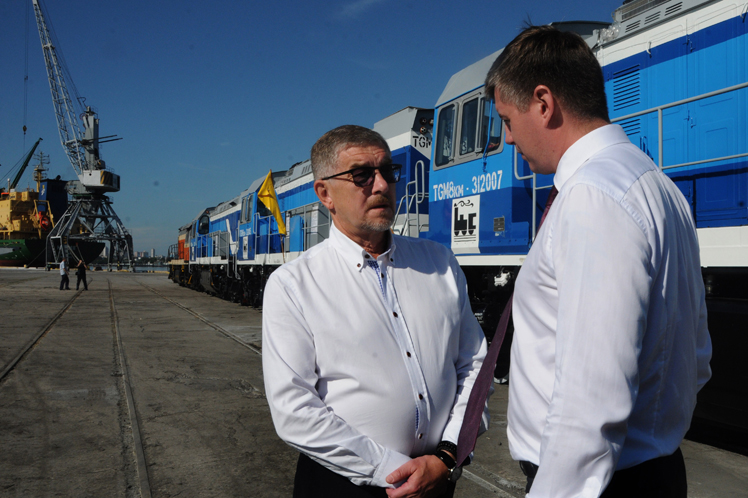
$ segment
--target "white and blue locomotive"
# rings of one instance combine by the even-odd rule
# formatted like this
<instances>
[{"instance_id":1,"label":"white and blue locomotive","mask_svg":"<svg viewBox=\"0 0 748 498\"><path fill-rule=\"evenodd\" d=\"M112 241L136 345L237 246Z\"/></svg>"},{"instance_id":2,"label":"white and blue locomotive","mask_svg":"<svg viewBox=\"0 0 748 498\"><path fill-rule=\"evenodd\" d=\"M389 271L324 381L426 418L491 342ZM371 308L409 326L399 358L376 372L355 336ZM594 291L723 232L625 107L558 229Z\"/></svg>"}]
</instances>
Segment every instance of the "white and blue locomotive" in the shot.
<instances>
[{"instance_id":1,"label":"white and blue locomotive","mask_svg":"<svg viewBox=\"0 0 748 498\"><path fill-rule=\"evenodd\" d=\"M723 425L745 429L748 412L745 374L738 373L745 351L748 299L748 99L748 4L724 0L627 0L613 14L613 23L585 22L557 23L557 28L578 32L592 48L603 69L611 119L674 180L690 203L698 231L714 349L712 381L699 397L700 414ZM552 178L534 175L513 147L504 143L503 128L490 96L484 93L483 79L500 50L453 75L432 110L407 108L375 124L393 150L393 161L406 167L397 188L398 210L394 231L405 235L428 238L452 248L466 274L473 309L490 337L534 237ZM279 202L289 234L281 239L273 218L255 198L263 179L259 179L234 199L207 210L180 230L180 243L171 249L171 279L246 304L259 305L266 276L275 268L327 237L330 218L313 193L310 163L306 161L274 176ZM729 406L719 401L730 398Z\"/></svg>"},{"instance_id":2,"label":"white and blue locomotive","mask_svg":"<svg viewBox=\"0 0 748 498\"><path fill-rule=\"evenodd\" d=\"M287 232L284 237L280 234L276 219L257 197L257 193L266 178L259 178L235 198L203 211L188 224L180 228L178 243L169 248L170 278L178 283L247 305L260 306L266 278L278 266L297 257L304 251L327 238L331 221L328 210L319 202L313 189L313 177L310 160L293 165L289 170L272 173L279 206ZM433 110L408 107L376 123L374 128L388 141L394 162L403 166L400 180L396 185L397 212L393 229L401 234L415 236L428 225L428 198L427 193Z\"/></svg>"},{"instance_id":3,"label":"white and blue locomotive","mask_svg":"<svg viewBox=\"0 0 748 498\"><path fill-rule=\"evenodd\" d=\"M633 143L645 151L676 184L690 202L698 234L714 351L712 380L700 394L696 416L748 433L747 375L739 368L746 352L748 303L748 62L748 4L722 0L628 0L613 13L614 23L567 22L555 24L559 29L575 31L587 41L602 67L611 119L622 126ZM501 125L482 82L499 51L453 75L436 104L429 197L430 229L421 235L451 247L466 274L473 308L490 337L534 236L552 179L533 174L512 146L504 144ZM508 369L507 351L503 348L500 361ZM496 376L504 374L500 363Z\"/></svg>"}]
</instances>

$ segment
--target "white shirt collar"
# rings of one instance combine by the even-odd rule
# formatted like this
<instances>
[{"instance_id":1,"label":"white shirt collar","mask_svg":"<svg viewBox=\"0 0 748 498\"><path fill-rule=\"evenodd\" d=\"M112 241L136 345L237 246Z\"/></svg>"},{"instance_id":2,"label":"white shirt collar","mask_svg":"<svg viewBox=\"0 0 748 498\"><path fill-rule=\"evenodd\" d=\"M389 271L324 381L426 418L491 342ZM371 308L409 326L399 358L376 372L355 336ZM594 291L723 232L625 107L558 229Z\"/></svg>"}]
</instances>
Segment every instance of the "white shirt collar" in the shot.
<instances>
[{"instance_id":1,"label":"white shirt collar","mask_svg":"<svg viewBox=\"0 0 748 498\"><path fill-rule=\"evenodd\" d=\"M581 138L569 147L563 155L559 162L554 178L554 184L560 192L565 182L570 178L593 156L602 150L612 145L630 142L627 136L623 130L619 125L610 124L594 130Z\"/></svg>"},{"instance_id":2,"label":"white shirt collar","mask_svg":"<svg viewBox=\"0 0 748 498\"><path fill-rule=\"evenodd\" d=\"M338 229L333 222L331 226L329 241L330 245L340 254L347 263L351 265L359 271L365 267L366 261L374 260L371 255L359 245ZM393 236L390 232L387 250L381 254L377 260L388 260L393 258L396 247Z\"/></svg>"}]
</instances>

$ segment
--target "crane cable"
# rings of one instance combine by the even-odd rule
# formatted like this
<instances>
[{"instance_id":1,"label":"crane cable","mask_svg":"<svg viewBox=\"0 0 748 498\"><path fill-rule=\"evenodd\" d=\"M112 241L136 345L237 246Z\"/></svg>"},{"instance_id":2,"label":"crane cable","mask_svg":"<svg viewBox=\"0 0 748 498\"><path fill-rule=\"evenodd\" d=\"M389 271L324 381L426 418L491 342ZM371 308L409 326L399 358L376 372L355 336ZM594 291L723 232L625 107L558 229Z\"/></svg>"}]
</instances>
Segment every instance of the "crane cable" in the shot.
<instances>
[{"instance_id":1,"label":"crane cable","mask_svg":"<svg viewBox=\"0 0 748 498\"><path fill-rule=\"evenodd\" d=\"M26 14L25 35L25 57L24 80L24 93L23 116L23 147L25 151L25 145L27 126L26 127L27 122L28 80L29 80L28 73L29 47L29 16L30 5L27 4Z\"/></svg>"}]
</instances>

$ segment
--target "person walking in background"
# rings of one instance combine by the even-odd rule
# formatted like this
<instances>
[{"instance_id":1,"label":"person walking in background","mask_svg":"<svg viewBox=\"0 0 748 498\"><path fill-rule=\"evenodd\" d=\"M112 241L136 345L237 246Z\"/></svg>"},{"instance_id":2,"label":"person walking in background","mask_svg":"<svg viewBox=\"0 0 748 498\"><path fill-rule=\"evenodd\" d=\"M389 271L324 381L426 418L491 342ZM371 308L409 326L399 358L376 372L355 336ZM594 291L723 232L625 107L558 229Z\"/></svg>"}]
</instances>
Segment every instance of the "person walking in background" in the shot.
<instances>
[{"instance_id":1,"label":"person walking in background","mask_svg":"<svg viewBox=\"0 0 748 498\"><path fill-rule=\"evenodd\" d=\"M61 261L59 266L61 278L60 286L60 290L70 290L69 283L69 278L68 274L69 272L66 258L63 257Z\"/></svg>"},{"instance_id":2,"label":"person walking in background","mask_svg":"<svg viewBox=\"0 0 748 498\"><path fill-rule=\"evenodd\" d=\"M505 126L505 143L515 146L534 173L555 175L547 214L517 278L513 302L514 336L511 353L507 434L512 455L527 477L528 497L686 497L686 472L679 446L690 425L697 393L710 377L711 348L697 236L689 204L675 184L629 139L621 126L610 124L601 66L585 41L578 35L548 26L528 27L505 48L487 74L486 87Z\"/></svg>"},{"instance_id":3,"label":"person walking in background","mask_svg":"<svg viewBox=\"0 0 748 498\"><path fill-rule=\"evenodd\" d=\"M76 290L79 290L79 287L82 281L85 288L83 289L88 290L87 286L86 273L86 264L82 259L80 259L76 268L77 281L76 286Z\"/></svg>"}]
</instances>

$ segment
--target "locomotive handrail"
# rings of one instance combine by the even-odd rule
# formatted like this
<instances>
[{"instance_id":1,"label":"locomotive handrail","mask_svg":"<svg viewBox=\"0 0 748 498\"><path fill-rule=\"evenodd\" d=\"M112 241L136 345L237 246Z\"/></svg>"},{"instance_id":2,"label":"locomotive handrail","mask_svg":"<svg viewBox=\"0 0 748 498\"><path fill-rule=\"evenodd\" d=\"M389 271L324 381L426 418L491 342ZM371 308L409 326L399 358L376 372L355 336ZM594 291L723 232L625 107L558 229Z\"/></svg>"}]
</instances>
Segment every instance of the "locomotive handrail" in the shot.
<instances>
[{"instance_id":1,"label":"locomotive handrail","mask_svg":"<svg viewBox=\"0 0 748 498\"><path fill-rule=\"evenodd\" d=\"M718 90L702 94L645 110L634 113L611 120L612 123L656 112L658 113L658 165L661 170L719 161L743 157L748 157L748 153L727 156L666 166L663 165L664 160L663 141L663 110L734 91L748 87L748 82L735 85Z\"/></svg>"},{"instance_id":2,"label":"locomotive handrail","mask_svg":"<svg viewBox=\"0 0 748 498\"><path fill-rule=\"evenodd\" d=\"M415 164L416 170L415 176L416 186L415 184L416 191L415 195L418 196L416 201L418 204L422 203L424 199L428 196L426 189L422 188L426 185L425 174L425 165L423 161L419 160ZM418 182L419 174L420 173L422 187L419 194L419 186Z\"/></svg>"},{"instance_id":3,"label":"locomotive handrail","mask_svg":"<svg viewBox=\"0 0 748 498\"><path fill-rule=\"evenodd\" d=\"M428 199L428 193L423 189L419 189L419 172L421 176L421 186L426 185L425 176L425 166L424 161L420 160L416 162L416 171L414 175L415 180L406 183L404 196L400 200L395 215L395 221L402 210L403 205L406 205L405 222L401 228L399 235L404 235L406 225L408 230L408 236L410 236L411 216L410 212L415 200L416 220L416 224L417 232L419 235L423 226L420 222L420 214L419 205L426 199ZM411 196L410 192L410 186L413 185L415 190Z\"/></svg>"},{"instance_id":4,"label":"locomotive handrail","mask_svg":"<svg viewBox=\"0 0 748 498\"><path fill-rule=\"evenodd\" d=\"M537 178L534 172L530 175L524 176L519 176L518 167L518 157L516 145L513 148L513 165L514 175L517 180L522 181L532 179L532 207L536 206L537 202L537 190L547 188L551 186L537 187ZM533 208L532 211L532 219L531 242L534 242L537 234L537 210Z\"/></svg>"},{"instance_id":5,"label":"locomotive handrail","mask_svg":"<svg viewBox=\"0 0 748 498\"><path fill-rule=\"evenodd\" d=\"M613 123L657 112L658 114L658 166L661 171L674 168L683 167L745 157L748 157L748 153L744 153L725 156L664 166L663 133L663 110L701 100L748 87L748 82L735 85L718 90L709 92L685 99L654 107L610 120ZM532 205L535 206L537 202L537 190L548 188L552 186L537 187L536 173L525 176L520 176L518 169L518 158L516 146L514 148L513 164L514 174L515 178L520 181L532 179L533 183L532 192ZM532 209L532 241L534 241L537 233L537 216L536 209Z\"/></svg>"},{"instance_id":6,"label":"locomotive handrail","mask_svg":"<svg viewBox=\"0 0 748 498\"><path fill-rule=\"evenodd\" d=\"M412 200L418 195L415 193L411 196L409 193L409 187L412 185L417 185L417 181L415 180L410 182L406 183L404 196L400 200L398 207L395 214L395 220L396 220L404 204L406 206L405 217L405 221L402 227L401 227L399 235L404 235L406 225L408 229L408 235L410 235L410 209L412 204Z\"/></svg>"}]
</instances>

